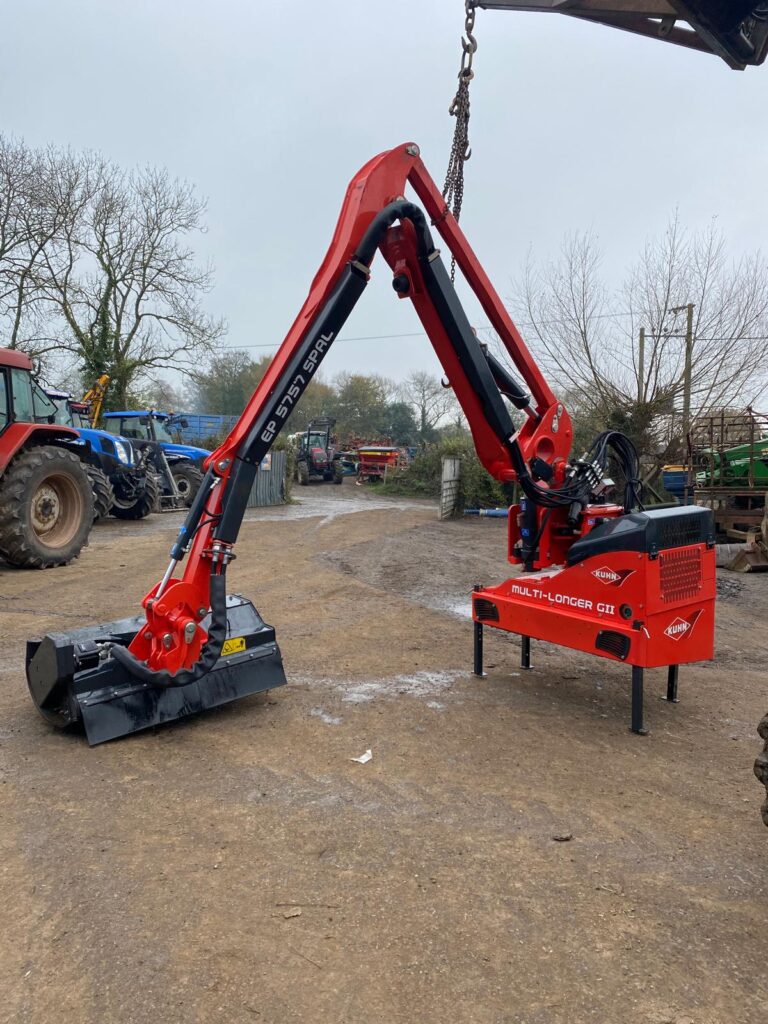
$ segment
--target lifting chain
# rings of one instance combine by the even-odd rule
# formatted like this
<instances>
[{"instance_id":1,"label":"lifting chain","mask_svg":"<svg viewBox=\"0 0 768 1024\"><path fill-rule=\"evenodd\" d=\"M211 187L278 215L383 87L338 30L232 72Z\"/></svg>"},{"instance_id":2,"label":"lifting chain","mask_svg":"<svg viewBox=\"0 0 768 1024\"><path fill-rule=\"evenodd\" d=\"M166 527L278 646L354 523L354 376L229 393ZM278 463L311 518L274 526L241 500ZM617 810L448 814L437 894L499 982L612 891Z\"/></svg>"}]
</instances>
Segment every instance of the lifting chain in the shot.
<instances>
[{"instance_id":1,"label":"lifting chain","mask_svg":"<svg viewBox=\"0 0 768 1024\"><path fill-rule=\"evenodd\" d=\"M472 67L474 55L477 49L477 42L473 33L476 9L476 0L465 0L465 24L462 39L462 52L457 91L449 108L449 115L456 119L447 172L442 194L446 204L443 216L450 210L458 222L460 217L464 193L464 165L470 158L472 153L468 136L470 113L469 85L474 75ZM451 281L455 282L455 257L451 263Z\"/></svg>"}]
</instances>

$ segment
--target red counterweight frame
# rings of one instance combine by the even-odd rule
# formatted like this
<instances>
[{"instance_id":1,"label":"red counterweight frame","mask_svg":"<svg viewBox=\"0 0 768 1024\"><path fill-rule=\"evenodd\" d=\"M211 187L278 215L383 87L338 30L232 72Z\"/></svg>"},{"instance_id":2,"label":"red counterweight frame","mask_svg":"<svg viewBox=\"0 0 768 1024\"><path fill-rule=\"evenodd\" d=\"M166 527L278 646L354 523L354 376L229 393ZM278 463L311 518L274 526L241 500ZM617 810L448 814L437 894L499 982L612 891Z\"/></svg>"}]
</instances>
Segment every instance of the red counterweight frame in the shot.
<instances>
[{"instance_id":1,"label":"red counterweight frame","mask_svg":"<svg viewBox=\"0 0 768 1024\"><path fill-rule=\"evenodd\" d=\"M487 626L522 635L521 668L530 669L531 637L594 655L632 665L631 731L644 734L643 707L644 668L668 667L666 700L677 703L679 664L712 659L714 652L714 625L716 594L715 544L703 543L650 553L627 550L600 554L573 565L523 573L496 586L475 588L473 595L473 617L475 625L475 674L483 676L483 626Z\"/></svg>"},{"instance_id":2,"label":"red counterweight frame","mask_svg":"<svg viewBox=\"0 0 768 1024\"><path fill-rule=\"evenodd\" d=\"M568 475L572 430L569 414L548 385L420 157L417 145L407 142L372 159L351 179L330 246L300 311L257 389L227 439L206 461L207 476L174 547L166 575L145 597L146 622L119 660L129 657L135 674L171 685L208 671L213 638L199 625L214 605L215 577L224 575L245 509L244 493L259 461L285 422L367 283L375 250L379 248L392 271L395 291L411 300L467 418L478 455L488 472L501 481L514 481L531 466L539 493L562 486ZM514 580L475 595L476 632L485 623L587 651L584 608L560 603L555 627L545 626L546 612L513 590ZM530 392L530 397L497 364L491 379L493 357L482 352L460 307L437 256L422 212L404 198L406 186L410 186L476 297L506 353ZM538 508L535 513L541 544L526 566L535 570L559 563L578 532L568 528L566 508ZM672 664L671 655L682 650L651 639L633 645L631 664ZM651 607L656 579L637 564L637 580L627 586L642 588L646 609ZM589 574L568 567L552 578L577 591ZM498 621L480 620L477 603L486 597L500 608ZM505 394L525 415L516 430L500 395ZM695 660L712 655L708 640L679 660ZM701 638L712 627L710 610L694 632ZM174 578L174 569L188 553L182 577ZM592 581L589 593L602 584ZM512 549L509 560L520 561Z\"/></svg>"}]
</instances>

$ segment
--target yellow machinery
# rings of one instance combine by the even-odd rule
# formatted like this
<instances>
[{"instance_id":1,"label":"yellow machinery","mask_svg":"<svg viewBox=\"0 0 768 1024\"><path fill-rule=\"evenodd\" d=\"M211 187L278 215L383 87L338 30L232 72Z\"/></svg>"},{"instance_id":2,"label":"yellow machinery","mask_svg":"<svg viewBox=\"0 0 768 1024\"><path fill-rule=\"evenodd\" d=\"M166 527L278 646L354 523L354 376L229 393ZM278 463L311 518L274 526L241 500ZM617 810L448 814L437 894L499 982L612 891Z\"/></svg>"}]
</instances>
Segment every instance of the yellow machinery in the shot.
<instances>
[{"instance_id":1,"label":"yellow machinery","mask_svg":"<svg viewBox=\"0 0 768 1024\"><path fill-rule=\"evenodd\" d=\"M104 399L111 380L109 374L102 374L82 398L82 403L89 405L89 417L94 428L98 426L98 424Z\"/></svg>"}]
</instances>

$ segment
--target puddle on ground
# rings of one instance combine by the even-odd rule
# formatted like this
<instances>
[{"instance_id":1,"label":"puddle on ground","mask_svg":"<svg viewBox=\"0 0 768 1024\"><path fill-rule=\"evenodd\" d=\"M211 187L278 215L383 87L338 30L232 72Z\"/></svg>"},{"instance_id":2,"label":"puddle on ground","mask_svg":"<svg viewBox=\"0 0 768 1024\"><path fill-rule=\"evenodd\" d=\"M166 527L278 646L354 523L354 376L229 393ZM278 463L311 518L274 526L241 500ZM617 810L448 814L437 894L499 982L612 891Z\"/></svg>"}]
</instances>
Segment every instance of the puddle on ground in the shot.
<instances>
[{"instance_id":1,"label":"puddle on ground","mask_svg":"<svg viewBox=\"0 0 768 1024\"><path fill-rule=\"evenodd\" d=\"M451 670L449 671L422 671L411 674L406 674L387 679L382 679L336 684L335 688L342 694L342 702L359 704L370 702L381 696L405 695L416 697L429 697L449 690L457 679L466 677L467 673L461 670Z\"/></svg>"},{"instance_id":2,"label":"puddle on ground","mask_svg":"<svg viewBox=\"0 0 768 1024\"><path fill-rule=\"evenodd\" d=\"M455 670L435 671L424 670L411 673L407 673L388 678L345 680L322 678L316 676L291 674L290 682L312 690L322 687L331 688L340 695L342 703L355 704L366 704L383 697L410 696L420 698L431 698L448 692L457 680L466 679L469 674L466 670ZM308 712L311 716L319 718L327 724L333 725L342 724L343 719L332 715L323 706L315 706ZM427 705L437 710L442 710L444 706L435 700Z\"/></svg>"},{"instance_id":3,"label":"puddle on ground","mask_svg":"<svg viewBox=\"0 0 768 1024\"><path fill-rule=\"evenodd\" d=\"M309 712L310 716L319 718L323 722L328 725L334 726L341 725L343 721L342 717L332 715L320 707L314 707Z\"/></svg>"},{"instance_id":4,"label":"puddle on ground","mask_svg":"<svg viewBox=\"0 0 768 1024\"><path fill-rule=\"evenodd\" d=\"M430 509L427 503L396 499L380 499L365 497L348 496L332 498L319 494L298 497L296 504L247 510L245 522L271 520L275 519L293 521L309 518L321 517L321 525L325 525L342 516L368 511L393 510Z\"/></svg>"},{"instance_id":5,"label":"puddle on ground","mask_svg":"<svg viewBox=\"0 0 768 1024\"><path fill-rule=\"evenodd\" d=\"M472 605L471 601L462 601L449 604L446 609L450 613L462 618L468 619L472 619Z\"/></svg>"}]
</instances>

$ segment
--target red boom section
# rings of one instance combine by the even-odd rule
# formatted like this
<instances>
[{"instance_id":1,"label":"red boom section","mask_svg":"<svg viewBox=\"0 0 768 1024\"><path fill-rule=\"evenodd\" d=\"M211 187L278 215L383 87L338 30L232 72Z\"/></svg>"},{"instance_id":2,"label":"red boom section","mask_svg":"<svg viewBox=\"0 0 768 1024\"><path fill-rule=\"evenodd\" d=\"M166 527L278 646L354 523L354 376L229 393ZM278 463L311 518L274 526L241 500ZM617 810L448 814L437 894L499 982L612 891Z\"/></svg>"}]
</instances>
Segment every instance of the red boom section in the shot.
<instances>
[{"instance_id":1,"label":"red boom section","mask_svg":"<svg viewBox=\"0 0 768 1024\"><path fill-rule=\"evenodd\" d=\"M403 196L410 184L476 296L484 312L513 363L529 388L536 408L536 418L526 421L518 437L525 457L568 458L572 434L569 417L543 377L512 320L421 159L417 145L409 143L383 153L372 159L354 176L347 190L332 242L301 309L268 370L231 433L207 463L216 467L236 456L267 396L271 394L318 310L322 308L373 219L389 203ZM490 473L501 479L514 479L507 454L487 425L482 409L477 405L473 389L469 385L422 286L413 297L415 307L469 421L481 460ZM414 279L419 280L415 248L405 230L400 236L399 252L387 256L408 262Z\"/></svg>"},{"instance_id":2,"label":"red boom section","mask_svg":"<svg viewBox=\"0 0 768 1024\"><path fill-rule=\"evenodd\" d=\"M525 460L539 456L554 468L553 484L561 484L571 445L572 431L569 416L541 374L503 304L421 160L417 146L409 142L372 158L353 178L347 190L330 247L312 283L309 294L260 384L225 442L206 460L217 481L209 493L204 515L196 530L182 579L171 579L154 587L142 602L147 613L147 628L139 631L129 650L152 669L174 672L196 663L207 635L198 623L207 614L212 561L217 557L212 537L217 518L221 514L226 483L254 425L329 298L373 220L391 202L403 198L407 185L411 186L477 298L509 358L531 392L533 406L516 436ZM412 224L389 227L380 247L394 272L406 271L411 281L409 295L468 420L479 457L491 475L502 480L516 479L508 449L490 427L480 399L469 381L424 286Z\"/></svg>"}]
</instances>

